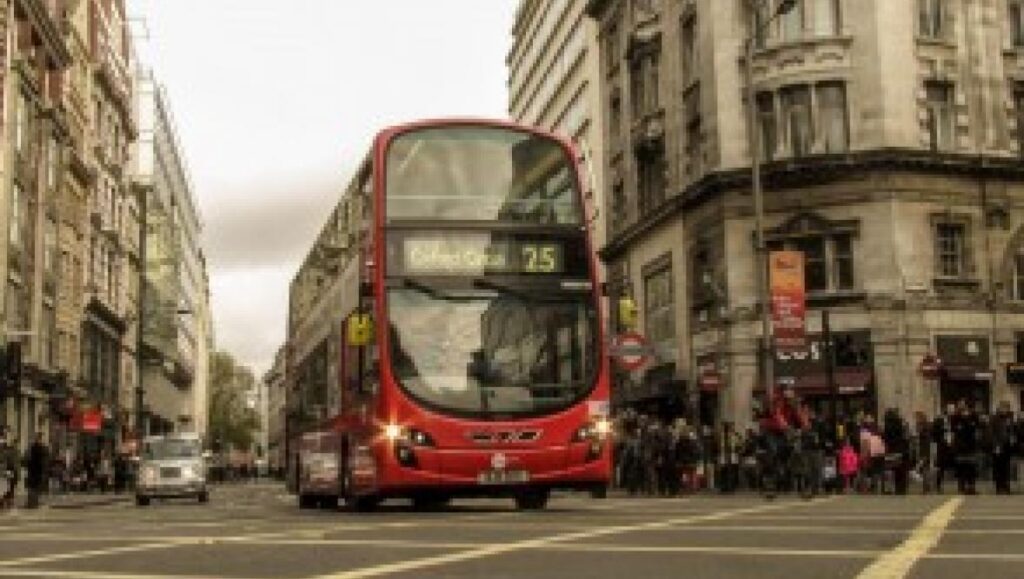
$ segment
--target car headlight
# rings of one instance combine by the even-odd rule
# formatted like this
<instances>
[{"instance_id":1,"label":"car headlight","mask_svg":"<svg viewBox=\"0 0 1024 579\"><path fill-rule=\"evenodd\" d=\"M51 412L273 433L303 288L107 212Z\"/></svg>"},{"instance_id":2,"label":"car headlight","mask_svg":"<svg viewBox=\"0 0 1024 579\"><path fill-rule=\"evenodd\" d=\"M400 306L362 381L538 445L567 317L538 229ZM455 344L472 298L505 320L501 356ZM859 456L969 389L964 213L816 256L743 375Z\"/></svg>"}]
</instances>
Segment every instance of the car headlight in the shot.
<instances>
[{"instance_id":1,"label":"car headlight","mask_svg":"<svg viewBox=\"0 0 1024 579\"><path fill-rule=\"evenodd\" d=\"M201 478L201 472L199 468L194 465L186 465L182 470L185 479L194 479Z\"/></svg>"},{"instance_id":2,"label":"car headlight","mask_svg":"<svg viewBox=\"0 0 1024 579\"><path fill-rule=\"evenodd\" d=\"M157 478L157 469L151 466L147 466L142 468L141 473L140 473L142 482L148 484L155 483Z\"/></svg>"}]
</instances>

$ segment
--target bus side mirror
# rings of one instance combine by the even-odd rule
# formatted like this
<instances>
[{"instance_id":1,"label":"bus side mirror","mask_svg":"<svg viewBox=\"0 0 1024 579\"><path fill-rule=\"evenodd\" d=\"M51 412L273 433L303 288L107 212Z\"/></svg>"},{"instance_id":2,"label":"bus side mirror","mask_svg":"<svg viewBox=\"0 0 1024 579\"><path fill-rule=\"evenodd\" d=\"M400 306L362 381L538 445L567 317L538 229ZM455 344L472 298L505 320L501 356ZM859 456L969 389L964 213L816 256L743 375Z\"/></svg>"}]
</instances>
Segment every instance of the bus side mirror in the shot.
<instances>
[{"instance_id":1,"label":"bus side mirror","mask_svg":"<svg viewBox=\"0 0 1024 579\"><path fill-rule=\"evenodd\" d=\"M348 318L346 340L348 345L354 347L361 347L369 345L372 341L373 331L373 322L370 314L360 313L354 313Z\"/></svg>"},{"instance_id":2,"label":"bus side mirror","mask_svg":"<svg viewBox=\"0 0 1024 579\"><path fill-rule=\"evenodd\" d=\"M637 323L638 313L637 305L635 301L632 297L626 296L618 299L618 315L620 325L627 328L635 328Z\"/></svg>"}]
</instances>

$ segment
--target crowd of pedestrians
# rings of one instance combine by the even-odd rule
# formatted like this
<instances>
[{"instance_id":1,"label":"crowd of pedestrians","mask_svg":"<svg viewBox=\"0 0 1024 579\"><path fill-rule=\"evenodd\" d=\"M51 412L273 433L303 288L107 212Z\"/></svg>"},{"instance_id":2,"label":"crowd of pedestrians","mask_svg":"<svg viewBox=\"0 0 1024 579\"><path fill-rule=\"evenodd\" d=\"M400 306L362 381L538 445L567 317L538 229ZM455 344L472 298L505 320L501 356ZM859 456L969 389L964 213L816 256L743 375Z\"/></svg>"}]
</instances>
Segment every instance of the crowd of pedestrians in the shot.
<instances>
[{"instance_id":1,"label":"crowd of pedestrians","mask_svg":"<svg viewBox=\"0 0 1024 579\"><path fill-rule=\"evenodd\" d=\"M37 434L25 455L18 454L17 446L5 429L0 434L0 508L11 508L15 506L15 492L20 484L24 482L25 496L24 505L28 508L38 508L41 495L63 493L121 493L131 488L133 473L133 463L127 454L112 454L105 451L78 456L68 452L52 452L41 434Z\"/></svg>"},{"instance_id":2,"label":"crowd of pedestrians","mask_svg":"<svg viewBox=\"0 0 1024 579\"><path fill-rule=\"evenodd\" d=\"M950 405L934 420L918 411L909 422L894 408L883 413L880 420L864 412L835 421L818 415L787 390L759 415L755 426L741 431L729 423L699 429L680 417L670 421L626 409L616 416L615 484L631 494L670 496L709 488L731 493L740 489L760 491L770 496L783 492L797 492L808 496L824 492L907 494L914 488L924 493L945 492L949 480L954 479L958 493L977 494L979 479L992 480L996 494L1009 494L1024 456L1024 416L1017 418L1008 403L1001 403L995 413L982 413L965 401Z\"/></svg>"}]
</instances>

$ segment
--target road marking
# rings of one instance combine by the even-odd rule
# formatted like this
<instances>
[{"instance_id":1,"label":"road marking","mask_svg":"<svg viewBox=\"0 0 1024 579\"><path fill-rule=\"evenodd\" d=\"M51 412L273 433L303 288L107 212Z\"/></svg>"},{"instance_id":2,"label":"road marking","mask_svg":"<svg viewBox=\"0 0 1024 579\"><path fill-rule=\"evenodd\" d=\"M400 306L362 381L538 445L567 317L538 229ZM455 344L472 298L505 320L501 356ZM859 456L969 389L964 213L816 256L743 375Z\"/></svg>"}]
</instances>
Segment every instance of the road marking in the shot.
<instances>
[{"instance_id":1,"label":"road marking","mask_svg":"<svg viewBox=\"0 0 1024 579\"><path fill-rule=\"evenodd\" d=\"M75 559L153 550L172 547L188 543L184 541L176 541L174 542L149 542L140 544L116 547L44 555L10 560L0 561L0 568L5 575L8 567L19 566Z\"/></svg>"},{"instance_id":2,"label":"road marking","mask_svg":"<svg viewBox=\"0 0 1024 579\"><path fill-rule=\"evenodd\" d=\"M764 506L735 509L660 521L629 525L623 525L555 535L503 544L479 547L464 551L380 565L371 566L338 573L322 575L316 579L363 579L477 559L523 550L542 548L562 542L597 537L726 519L732 517L771 511L794 506L792 503L776 503ZM813 504L819 504L835 499L831 497Z\"/></svg>"},{"instance_id":3,"label":"road marking","mask_svg":"<svg viewBox=\"0 0 1024 579\"><path fill-rule=\"evenodd\" d=\"M3 569L3 577L38 577L58 579L218 579L214 576L157 575L154 574L116 573L107 571L99 572L60 570L14 569Z\"/></svg>"},{"instance_id":4,"label":"road marking","mask_svg":"<svg viewBox=\"0 0 1024 579\"><path fill-rule=\"evenodd\" d=\"M946 529L954 518L956 511L963 502L962 497L956 497L945 502L925 517L904 542L894 549L885 553L860 573L856 579L901 579L908 576L915 563L927 554L937 545Z\"/></svg>"}]
</instances>

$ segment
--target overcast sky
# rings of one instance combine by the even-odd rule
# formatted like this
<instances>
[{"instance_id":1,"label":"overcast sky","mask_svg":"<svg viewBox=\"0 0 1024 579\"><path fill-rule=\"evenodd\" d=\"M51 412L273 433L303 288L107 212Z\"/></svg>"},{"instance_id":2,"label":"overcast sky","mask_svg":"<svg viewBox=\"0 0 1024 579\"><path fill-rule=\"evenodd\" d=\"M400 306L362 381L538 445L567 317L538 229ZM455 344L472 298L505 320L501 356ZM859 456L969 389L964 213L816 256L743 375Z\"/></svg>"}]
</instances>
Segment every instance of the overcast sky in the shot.
<instances>
[{"instance_id":1,"label":"overcast sky","mask_svg":"<svg viewBox=\"0 0 1024 579\"><path fill-rule=\"evenodd\" d=\"M507 100L505 63L516 0L128 0L130 16L144 20L147 39L139 39L139 52L168 92L205 226L204 242L209 262L217 345L260 373L270 367L275 350L284 342L288 284L377 130L389 124L424 117L458 115L505 117Z\"/></svg>"}]
</instances>

